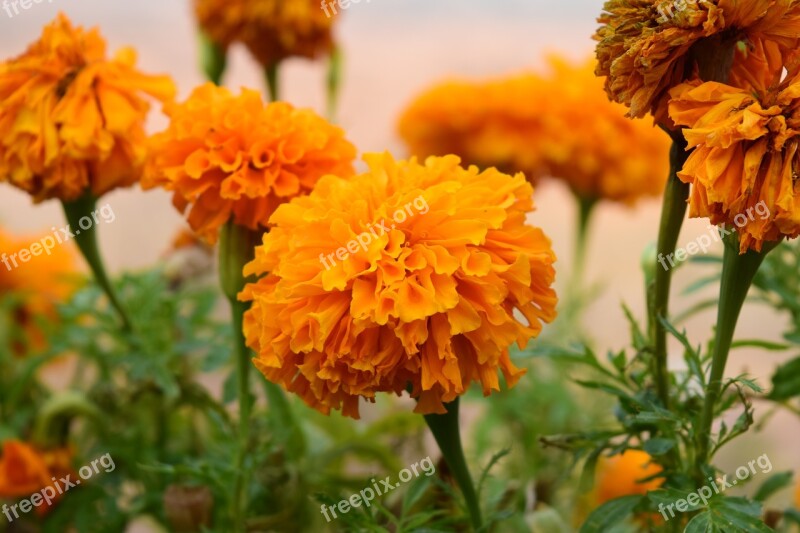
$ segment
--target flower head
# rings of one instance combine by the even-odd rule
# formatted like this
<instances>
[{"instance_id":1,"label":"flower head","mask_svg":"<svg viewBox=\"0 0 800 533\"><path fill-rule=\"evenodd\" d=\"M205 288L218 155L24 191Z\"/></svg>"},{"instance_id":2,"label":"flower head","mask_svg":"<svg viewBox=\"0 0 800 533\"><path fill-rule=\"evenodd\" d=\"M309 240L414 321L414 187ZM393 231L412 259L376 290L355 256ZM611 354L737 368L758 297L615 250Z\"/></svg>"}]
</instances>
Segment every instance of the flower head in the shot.
<instances>
[{"instance_id":1,"label":"flower head","mask_svg":"<svg viewBox=\"0 0 800 533\"><path fill-rule=\"evenodd\" d=\"M287 58L295 56L309 58L314 58L321 54L329 52L333 45L331 30L334 18L325 14L318 0L195 0L195 12L200 26L215 43L226 48L235 42L242 42L263 66L273 65Z\"/></svg>"},{"instance_id":2,"label":"flower head","mask_svg":"<svg viewBox=\"0 0 800 533\"><path fill-rule=\"evenodd\" d=\"M596 484L596 503L599 505L616 498L632 495L645 494L660 487L663 482L662 478L652 478L661 472L661 468L655 463L650 455L643 451L630 449L620 454L609 457L602 457L598 464L598 478Z\"/></svg>"},{"instance_id":3,"label":"flower head","mask_svg":"<svg viewBox=\"0 0 800 533\"><path fill-rule=\"evenodd\" d=\"M225 89L207 83L194 91L185 103L167 106L166 111L172 120L168 129L151 137L152 157L142 183L145 188L160 186L174 192L173 204L182 211L190 207L188 220L191 227L210 243L216 242L219 227L232 218L236 224L255 230L266 228L270 217L277 206L297 195L307 193L323 175L331 173L343 176L352 175L356 149L344 136L344 132L309 110L296 109L285 102L271 103L265 106L258 92L245 89L237 97Z\"/></svg>"},{"instance_id":4,"label":"flower head","mask_svg":"<svg viewBox=\"0 0 800 533\"><path fill-rule=\"evenodd\" d=\"M61 491L56 489L56 480L73 472L71 467L72 455L70 449L40 450L27 443L15 440L10 440L3 443L2 454L0 458L0 498L16 498L27 497L40 492L47 487L51 487L55 495L51 502L43 502L35 508L40 515L44 515L59 498Z\"/></svg>"},{"instance_id":5,"label":"flower head","mask_svg":"<svg viewBox=\"0 0 800 533\"><path fill-rule=\"evenodd\" d=\"M532 188L521 173L513 177L494 170L463 169L457 156L431 157L423 165L415 160L396 161L386 153L366 156L370 171L347 180L330 175L323 178L311 194L279 207L270 221L276 226L265 236L245 274L263 276L245 288L239 298L253 303L243 325L248 344L256 353L255 364L267 378L300 395L310 405L324 413L336 408L357 418L359 397L373 401L377 392L412 393L419 413L444 413L444 403L458 398L472 382L480 382L485 395L499 388L498 370L512 387L524 372L510 362L508 347L516 341L522 347L555 317L556 296L552 288L555 256L542 230L526 225L526 214L533 209Z\"/></svg>"},{"instance_id":6,"label":"flower head","mask_svg":"<svg viewBox=\"0 0 800 533\"><path fill-rule=\"evenodd\" d=\"M111 59L106 58L105 43L97 31L74 27L64 15L60 16L44 29L41 38L20 56L0 64L0 178L31 194L35 201L57 198L66 201L75 200L89 190L97 197L115 188L130 186L140 178L146 151L146 137L143 126L149 105L143 96L148 95L163 101L172 97L175 88L169 78L144 75L135 69L135 52L131 49L122 49Z\"/></svg>"},{"instance_id":7,"label":"flower head","mask_svg":"<svg viewBox=\"0 0 800 533\"><path fill-rule=\"evenodd\" d=\"M624 106L608 101L601 82L594 75L594 62L575 65L553 56L548 73L528 74L482 83L450 82L439 85L424 93L409 107L400 120L400 132L412 154L421 157L453 153L482 168L494 166L505 172L523 172L533 181L548 176L563 180L580 196L592 199L606 199L631 204L642 196L657 195L663 190L663 178L653 176L653 168L660 168L668 164L669 138L644 121L626 120Z\"/></svg>"},{"instance_id":8,"label":"flower head","mask_svg":"<svg viewBox=\"0 0 800 533\"><path fill-rule=\"evenodd\" d=\"M731 71L764 47L787 57L795 51L800 40L800 0L607 0L599 21L602 25L595 37L597 41L598 75L607 77L606 89L611 99L629 105L631 117L641 117L651 111L658 122L669 126L666 109L669 89L698 74L705 81L727 81Z\"/></svg>"},{"instance_id":9,"label":"flower head","mask_svg":"<svg viewBox=\"0 0 800 533\"><path fill-rule=\"evenodd\" d=\"M11 306L9 310L12 316L16 336L12 341L11 351L20 356L45 347L44 336L38 323L41 318L56 319L56 304L64 301L77 288L72 277L75 273L74 257L68 248L57 244L57 238L50 234L44 236L18 237L14 238L0 231L0 292ZM27 258L23 263L23 257Z\"/></svg>"},{"instance_id":10,"label":"flower head","mask_svg":"<svg viewBox=\"0 0 800 533\"><path fill-rule=\"evenodd\" d=\"M694 81L677 87L671 92L673 99L669 107L670 115L676 124L686 127L683 132L689 146L693 150L679 175L680 179L692 185L689 202L691 217L708 217L713 224L723 224L738 231L741 252L751 249L759 251L764 241L777 241L784 237L793 238L800 235L800 183L797 170L800 165L800 72L796 71L774 86L754 78L754 84L741 89L719 83Z\"/></svg>"}]
</instances>

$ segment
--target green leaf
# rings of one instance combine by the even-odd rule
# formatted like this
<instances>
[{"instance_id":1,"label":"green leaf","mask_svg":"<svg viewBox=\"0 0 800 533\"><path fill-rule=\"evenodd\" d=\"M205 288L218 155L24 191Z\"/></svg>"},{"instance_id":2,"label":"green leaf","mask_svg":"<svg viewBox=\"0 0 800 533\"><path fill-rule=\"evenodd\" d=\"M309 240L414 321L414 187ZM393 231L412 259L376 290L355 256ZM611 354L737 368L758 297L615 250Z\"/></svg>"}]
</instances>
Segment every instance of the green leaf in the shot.
<instances>
[{"instance_id":1,"label":"green leaf","mask_svg":"<svg viewBox=\"0 0 800 533\"><path fill-rule=\"evenodd\" d=\"M779 367L772 377L773 390L769 393L768 398L774 401L784 401L800 395L800 356Z\"/></svg>"},{"instance_id":2,"label":"green leaf","mask_svg":"<svg viewBox=\"0 0 800 533\"><path fill-rule=\"evenodd\" d=\"M635 508L644 500L644 496L638 495L630 495L614 499L607 502L593 511L588 517L586 521L580 529L580 533L602 533L607 532L610 527L621 523L632 514Z\"/></svg>"},{"instance_id":3,"label":"green leaf","mask_svg":"<svg viewBox=\"0 0 800 533\"><path fill-rule=\"evenodd\" d=\"M778 491L788 486L792 483L793 476L793 472L789 471L774 474L761 484L753 497L754 500L763 502Z\"/></svg>"},{"instance_id":4,"label":"green leaf","mask_svg":"<svg viewBox=\"0 0 800 533\"><path fill-rule=\"evenodd\" d=\"M675 440L666 438L654 438L644 442L643 448L650 456L658 456L663 455L675 447L676 443Z\"/></svg>"}]
</instances>

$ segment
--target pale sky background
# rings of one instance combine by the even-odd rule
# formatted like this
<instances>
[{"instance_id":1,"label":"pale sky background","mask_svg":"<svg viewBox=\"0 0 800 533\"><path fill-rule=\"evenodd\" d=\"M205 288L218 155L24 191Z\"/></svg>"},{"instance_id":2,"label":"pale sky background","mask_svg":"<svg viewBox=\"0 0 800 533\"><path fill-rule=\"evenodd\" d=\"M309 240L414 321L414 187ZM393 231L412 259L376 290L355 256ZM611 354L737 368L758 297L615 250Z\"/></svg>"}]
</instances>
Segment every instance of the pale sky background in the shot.
<instances>
[{"instance_id":1,"label":"pale sky background","mask_svg":"<svg viewBox=\"0 0 800 533\"><path fill-rule=\"evenodd\" d=\"M601 0L361 0L346 11L336 31L346 58L339 122L362 152L389 150L400 156L405 155L394 131L398 114L416 93L447 76L482 77L511 73L540 65L545 54L556 51L578 60L590 56L593 48L591 37L602 4ZM38 38L42 27L62 9L74 22L89 26L99 25L112 51L126 44L138 49L140 70L152 73L169 73L176 79L182 97L203 80L197 67L194 26L189 0L44 0L11 18L0 9L0 57L7 58L23 52L27 44ZM585 317L601 352L626 346L630 336L619 303L626 302L640 318L645 308L639 262L642 249L656 237L659 205L651 200L632 210L604 205L596 215L586 271L590 281L603 281L606 290ZM111 204L117 217L115 223L100 226L101 244L111 270L144 268L157 260L181 225L181 217L173 210L166 192L142 192L135 188L110 194L102 200ZM566 280L571 259L574 207L562 186L553 184L542 186L536 195L537 211L530 220L546 230L559 257L559 280ZM777 471L799 466L795 445L786 446L789 430L798 438L799 419L781 413L764 433L741 439L742 452L730 451L725 460L733 468L768 451ZM27 197L4 185L0 186L0 225L23 234L63 225L60 207L53 202L33 207ZM324 65L294 60L282 72L282 95L294 104L322 109ZM744 311L737 338L778 338L786 322L754 306ZM769 354L740 351L733 354L728 368L732 375L749 369L765 384L778 359ZM260 70L243 50L235 49L226 81L228 86L262 87ZM707 341L715 317L709 313L686 325L695 344ZM707 232L705 221L690 221L684 228L679 244L684 245ZM706 271L682 269L675 278L676 293ZM695 299L677 298L672 309L685 309ZM155 116L150 129L163 126L163 120ZM681 357L676 346L674 356L678 365ZM712 252L722 253L718 243Z\"/></svg>"}]
</instances>

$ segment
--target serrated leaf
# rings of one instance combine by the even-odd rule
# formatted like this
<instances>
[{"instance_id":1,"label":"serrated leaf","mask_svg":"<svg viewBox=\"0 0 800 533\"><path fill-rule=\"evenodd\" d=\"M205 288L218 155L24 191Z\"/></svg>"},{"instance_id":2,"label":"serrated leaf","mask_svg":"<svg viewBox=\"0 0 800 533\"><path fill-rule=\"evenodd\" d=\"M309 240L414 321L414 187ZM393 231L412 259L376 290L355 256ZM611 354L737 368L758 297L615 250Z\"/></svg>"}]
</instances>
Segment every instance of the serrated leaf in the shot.
<instances>
[{"instance_id":1,"label":"serrated leaf","mask_svg":"<svg viewBox=\"0 0 800 533\"><path fill-rule=\"evenodd\" d=\"M607 502L593 511L588 517L586 521L580 529L580 533L604 533L611 527L621 523L631 515L636 507L642 502L645 496L637 495L630 495L614 499Z\"/></svg>"}]
</instances>

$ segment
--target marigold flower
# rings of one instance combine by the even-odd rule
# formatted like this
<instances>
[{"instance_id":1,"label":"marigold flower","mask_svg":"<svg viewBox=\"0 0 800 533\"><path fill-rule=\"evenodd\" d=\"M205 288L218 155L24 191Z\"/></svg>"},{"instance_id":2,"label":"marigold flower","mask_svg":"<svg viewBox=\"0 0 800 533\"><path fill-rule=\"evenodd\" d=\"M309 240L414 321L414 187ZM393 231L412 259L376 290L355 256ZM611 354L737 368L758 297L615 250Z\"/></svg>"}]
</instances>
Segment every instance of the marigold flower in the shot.
<instances>
[{"instance_id":1,"label":"marigold flower","mask_svg":"<svg viewBox=\"0 0 800 533\"><path fill-rule=\"evenodd\" d=\"M56 319L56 305L66 300L76 287L74 279L75 271L74 255L68 247L57 245L51 248L48 253L42 253L42 241L48 239L55 244L56 239L51 235L13 238L0 230L0 293L11 294L16 298L12 307L14 323L22 334L12 343L12 351L19 356L25 355L31 350L42 350L45 346L45 338L36 320L41 317ZM20 250L27 250L29 261L23 263L19 255ZM31 256L30 252L34 245L39 247L39 255Z\"/></svg>"},{"instance_id":2,"label":"marigold flower","mask_svg":"<svg viewBox=\"0 0 800 533\"><path fill-rule=\"evenodd\" d=\"M595 495L597 506L613 499L630 495L645 494L660 487L664 481L662 478L648 479L662 472L661 468L655 463L650 455L643 451L630 449L620 454L609 457L601 457L598 463Z\"/></svg>"},{"instance_id":3,"label":"marigold flower","mask_svg":"<svg viewBox=\"0 0 800 533\"><path fill-rule=\"evenodd\" d=\"M56 483L52 478L59 479L73 473L71 465L72 459L72 453L69 449L63 448L46 451L37 449L30 444L16 440L10 440L3 443L3 452L0 458L0 498L28 498L33 494L38 493L47 487L51 487L56 494L51 503L43 502L34 509L43 516L60 497L61 491L56 489Z\"/></svg>"},{"instance_id":4,"label":"marigold flower","mask_svg":"<svg viewBox=\"0 0 800 533\"><path fill-rule=\"evenodd\" d=\"M795 492L795 507L800 510L800 484L799 482Z\"/></svg>"},{"instance_id":5,"label":"marigold flower","mask_svg":"<svg viewBox=\"0 0 800 533\"><path fill-rule=\"evenodd\" d=\"M152 154L142 184L144 188L162 187L173 192L173 204L182 212L191 205L188 221L193 230L210 243L216 242L219 228L232 217L236 224L255 230L267 228L269 218L277 206L293 197L310 191L320 177L329 173L344 176L352 175L356 149L344 136L343 130L329 123L310 110L296 109L286 102L271 103L265 106L258 92L246 89L237 97L225 89L208 83L196 88L185 103L166 106L165 110L171 119L170 127L151 138Z\"/></svg>"},{"instance_id":6,"label":"marigold flower","mask_svg":"<svg viewBox=\"0 0 800 533\"><path fill-rule=\"evenodd\" d=\"M0 64L0 178L29 193L37 202L52 198L71 201L81 197L88 188L97 197L115 188L130 186L138 180L145 160L146 138L143 125L149 106L143 95L149 95L162 101L172 97L175 88L168 77L144 75L135 69L135 51L127 48L119 51L113 59L106 59L105 43L96 29L88 31L72 25L65 15L61 14L44 29L41 38L20 56Z\"/></svg>"},{"instance_id":7,"label":"marigold flower","mask_svg":"<svg viewBox=\"0 0 800 533\"><path fill-rule=\"evenodd\" d=\"M212 41L226 49L235 42L242 42L263 66L273 65L289 57L297 56L311 59L330 51L333 45L331 30L335 17L328 17L321 8L318 0L194 0L195 12L200 26Z\"/></svg>"},{"instance_id":8,"label":"marigold flower","mask_svg":"<svg viewBox=\"0 0 800 533\"><path fill-rule=\"evenodd\" d=\"M708 217L713 225L724 224L738 232L741 252L751 249L760 251L764 241L777 241L784 237L793 238L800 235L800 184L798 180L800 132L800 72L795 72L778 85L769 87L763 81L742 89L718 83L694 81L674 88L669 109L670 115L676 124L687 127L683 131L689 147L693 150L678 176L683 181L692 185L689 202L691 217Z\"/></svg>"},{"instance_id":9,"label":"marigold flower","mask_svg":"<svg viewBox=\"0 0 800 533\"><path fill-rule=\"evenodd\" d=\"M417 413L445 413L444 404L458 398L472 382L479 381L486 395L499 388L498 369L512 387L524 373L510 361L508 347L516 341L522 347L555 317L554 256L549 240L540 229L526 225L526 213L533 209L532 188L521 173L511 177L494 169L462 168L458 156L430 157L425 163L396 161L388 154L366 155L369 171L347 180L334 176L323 177L309 196L297 198L277 209L271 220L274 225L243 274L263 276L246 287L239 299L253 302L243 324L247 343L256 352L255 365L270 380L280 384L323 413L336 408L357 419L359 396L373 402L377 392L409 393L418 400Z\"/></svg>"},{"instance_id":10,"label":"marigold flower","mask_svg":"<svg viewBox=\"0 0 800 533\"><path fill-rule=\"evenodd\" d=\"M650 111L658 122L671 126L667 121L668 90L697 74L697 68L712 77L700 76L705 81L727 81L732 66L748 61L753 52L766 46L787 57L795 51L800 41L800 0L702 0L678 2L674 0L608 0L598 21L603 25L594 36L598 43L596 51L599 62L596 74L607 77L606 89L610 98L630 107L630 116L641 117Z\"/></svg>"},{"instance_id":11,"label":"marigold flower","mask_svg":"<svg viewBox=\"0 0 800 533\"><path fill-rule=\"evenodd\" d=\"M494 166L505 172L523 172L534 182L542 177L551 176L566 182L578 196L591 199L606 199L631 204L643 196L655 196L663 191L664 178L652 169L667 166L669 154L669 138L646 121L626 119L624 106L608 101L601 82L594 74L594 61L573 65L558 57L551 57L549 71L543 74L526 74L485 83L449 82L436 86L419 97L401 117L399 129L412 154L421 157L454 153L483 168Z\"/></svg>"}]
</instances>

